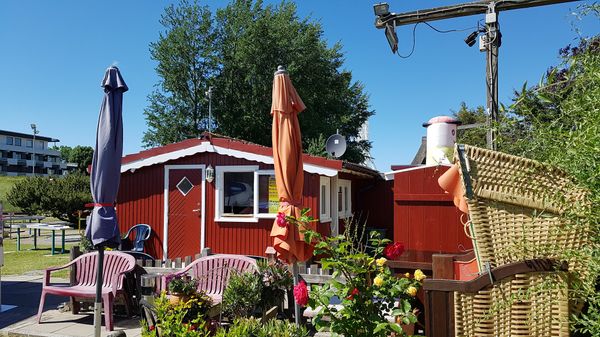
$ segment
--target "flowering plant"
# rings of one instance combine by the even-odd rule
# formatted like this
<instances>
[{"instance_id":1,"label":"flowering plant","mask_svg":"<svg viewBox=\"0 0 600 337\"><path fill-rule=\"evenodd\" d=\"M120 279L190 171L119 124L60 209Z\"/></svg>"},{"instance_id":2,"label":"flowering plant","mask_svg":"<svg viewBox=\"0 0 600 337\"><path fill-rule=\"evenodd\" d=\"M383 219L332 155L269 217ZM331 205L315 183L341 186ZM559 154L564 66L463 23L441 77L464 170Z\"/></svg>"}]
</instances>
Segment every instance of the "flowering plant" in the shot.
<instances>
[{"instance_id":1,"label":"flowering plant","mask_svg":"<svg viewBox=\"0 0 600 337\"><path fill-rule=\"evenodd\" d=\"M292 288L293 282L292 274L290 272L287 266L278 260L276 261L259 261L257 274L262 282L261 298L258 306L263 310L267 310L282 303L286 292Z\"/></svg>"},{"instance_id":2,"label":"flowering plant","mask_svg":"<svg viewBox=\"0 0 600 337\"><path fill-rule=\"evenodd\" d=\"M413 308L417 292L425 275L420 271L415 272L414 277L395 277L387 264L387 258L394 259L403 253L404 247L401 243L393 243L389 240L381 237L379 233L374 231L365 238L364 227L351 220L346 226L345 234L333 237L323 237L319 233L309 230L303 230L306 242L314 245L314 255L323 256L320 261L323 268L333 269L331 281L323 285L313 285L309 292L308 306L317 311L313 323L317 329L329 328L333 333L356 337L378 336L383 337L395 333L397 337L405 335L400 325L408 325L417 321L416 312ZM308 215L308 210L303 210L301 218L287 217L288 223L302 226L302 222L313 220ZM331 306L332 298L341 300L341 306Z\"/></svg>"}]
</instances>

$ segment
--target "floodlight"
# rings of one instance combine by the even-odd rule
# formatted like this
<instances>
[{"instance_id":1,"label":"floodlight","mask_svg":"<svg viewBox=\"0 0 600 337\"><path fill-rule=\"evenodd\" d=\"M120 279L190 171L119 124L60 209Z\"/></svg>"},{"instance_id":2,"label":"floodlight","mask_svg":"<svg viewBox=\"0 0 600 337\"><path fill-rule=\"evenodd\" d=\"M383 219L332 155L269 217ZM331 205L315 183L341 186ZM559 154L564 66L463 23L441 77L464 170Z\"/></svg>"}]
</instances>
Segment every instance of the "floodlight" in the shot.
<instances>
[{"instance_id":1,"label":"floodlight","mask_svg":"<svg viewBox=\"0 0 600 337\"><path fill-rule=\"evenodd\" d=\"M389 8L389 4L387 3L380 3L374 5L374 12L376 16L380 17L387 16L389 13L390 15Z\"/></svg>"},{"instance_id":2,"label":"floodlight","mask_svg":"<svg viewBox=\"0 0 600 337\"><path fill-rule=\"evenodd\" d=\"M475 43L477 39L478 33L479 35L479 30L476 30L467 36L464 41L470 47L472 47Z\"/></svg>"}]
</instances>

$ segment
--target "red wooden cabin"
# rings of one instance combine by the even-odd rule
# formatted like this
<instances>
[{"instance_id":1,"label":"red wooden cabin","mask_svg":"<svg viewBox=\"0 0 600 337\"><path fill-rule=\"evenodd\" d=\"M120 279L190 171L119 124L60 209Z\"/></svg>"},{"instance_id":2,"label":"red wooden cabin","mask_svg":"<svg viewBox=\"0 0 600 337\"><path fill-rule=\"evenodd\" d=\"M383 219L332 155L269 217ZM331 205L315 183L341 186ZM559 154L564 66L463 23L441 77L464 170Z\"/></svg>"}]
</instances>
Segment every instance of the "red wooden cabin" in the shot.
<instances>
[{"instance_id":1,"label":"red wooden cabin","mask_svg":"<svg viewBox=\"0 0 600 337\"><path fill-rule=\"evenodd\" d=\"M401 258L405 262L398 267L432 269L432 255L443 253L460 253L472 249L472 243L470 238L466 236L461 219L466 222L467 217L455 207L451 196L443 191L438 184L438 178L447 170L449 166L405 166L391 168L396 170L386 174L387 179L393 179L393 195L394 241L398 241L404 244L407 251Z\"/></svg>"},{"instance_id":2,"label":"red wooden cabin","mask_svg":"<svg viewBox=\"0 0 600 337\"><path fill-rule=\"evenodd\" d=\"M273 243L269 235L277 209L277 198L274 179L272 148L210 134L206 134L201 138L191 139L125 156L122 160L120 189L117 199L117 210L121 233L136 224L145 223L151 226L153 234L146 244L146 252L157 258L172 258L190 256L198 253L205 247L210 247L213 252L250 255L264 255L265 249ZM391 187L378 172L365 167L319 157L303 155L305 173L304 178L303 206L311 209L313 217L320 219L317 223L318 231L325 234L338 233L340 221L357 213L372 214L370 222L374 226L391 224L391 199L381 200L382 208L371 200L375 194L383 195L387 185L387 196L391 198Z\"/></svg>"}]
</instances>

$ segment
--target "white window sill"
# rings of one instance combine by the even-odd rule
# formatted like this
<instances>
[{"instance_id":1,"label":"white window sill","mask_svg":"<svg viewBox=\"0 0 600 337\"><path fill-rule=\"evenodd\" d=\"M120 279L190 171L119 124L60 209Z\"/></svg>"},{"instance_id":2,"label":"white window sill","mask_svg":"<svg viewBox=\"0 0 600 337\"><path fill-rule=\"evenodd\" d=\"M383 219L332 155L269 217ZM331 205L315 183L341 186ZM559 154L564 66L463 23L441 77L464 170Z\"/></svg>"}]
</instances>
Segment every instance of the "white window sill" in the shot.
<instances>
[{"instance_id":1,"label":"white window sill","mask_svg":"<svg viewBox=\"0 0 600 337\"><path fill-rule=\"evenodd\" d=\"M319 220L320 220L321 223L330 222L332 221L332 218L330 216L326 216L326 217L321 216Z\"/></svg>"},{"instance_id":2,"label":"white window sill","mask_svg":"<svg viewBox=\"0 0 600 337\"><path fill-rule=\"evenodd\" d=\"M216 222L220 222L241 223L257 223L259 219L254 217L217 217L213 220Z\"/></svg>"},{"instance_id":3,"label":"white window sill","mask_svg":"<svg viewBox=\"0 0 600 337\"><path fill-rule=\"evenodd\" d=\"M256 214L255 217L261 219L275 219L277 215L278 214Z\"/></svg>"}]
</instances>

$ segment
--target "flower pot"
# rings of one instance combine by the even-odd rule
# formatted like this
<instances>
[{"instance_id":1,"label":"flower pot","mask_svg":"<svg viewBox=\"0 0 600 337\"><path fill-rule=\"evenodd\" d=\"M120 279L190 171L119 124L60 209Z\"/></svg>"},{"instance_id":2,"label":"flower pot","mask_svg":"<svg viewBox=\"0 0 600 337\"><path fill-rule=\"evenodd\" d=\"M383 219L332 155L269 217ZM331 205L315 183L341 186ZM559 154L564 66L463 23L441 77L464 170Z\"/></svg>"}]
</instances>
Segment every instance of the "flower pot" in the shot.
<instances>
[{"instance_id":1,"label":"flower pot","mask_svg":"<svg viewBox=\"0 0 600 337\"><path fill-rule=\"evenodd\" d=\"M180 303L181 302L185 303L186 302L189 300L189 296L181 294L175 293L173 293L168 295L170 305L176 305Z\"/></svg>"}]
</instances>

